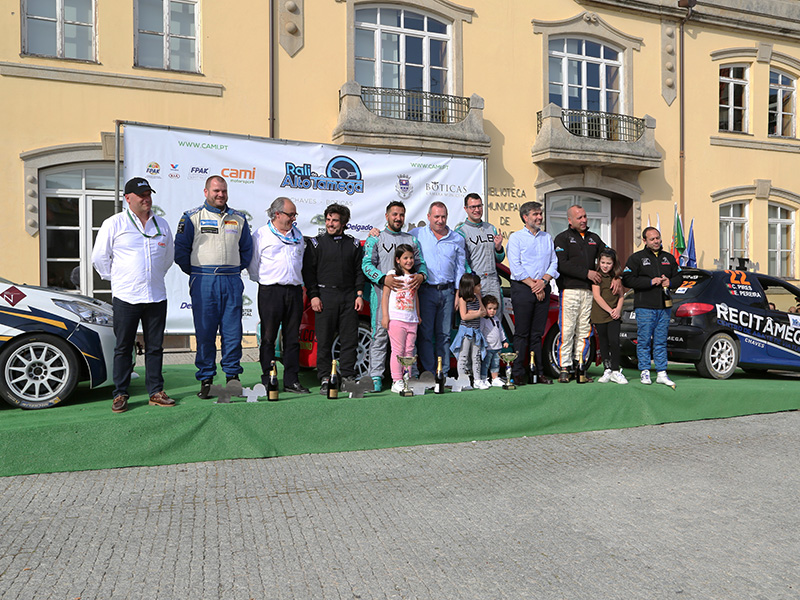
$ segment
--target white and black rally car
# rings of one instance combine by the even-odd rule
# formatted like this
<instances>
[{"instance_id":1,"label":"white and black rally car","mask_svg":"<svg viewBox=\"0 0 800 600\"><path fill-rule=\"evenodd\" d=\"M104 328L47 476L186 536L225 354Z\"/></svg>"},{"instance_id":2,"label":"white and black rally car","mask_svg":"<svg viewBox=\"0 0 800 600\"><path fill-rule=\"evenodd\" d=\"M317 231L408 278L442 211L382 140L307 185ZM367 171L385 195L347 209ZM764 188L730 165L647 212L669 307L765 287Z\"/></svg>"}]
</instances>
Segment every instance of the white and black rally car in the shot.
<instances>
[{"instance_id":1,"label":"white and black rally car","mask_svg":"<svg viewBox=\"0 0 800 600\"><path fill-rule=\"evenodd\" d=\"M102 301L56 289L15 284L0 277L0 397L13 406L30 409L51 407L67 399L74 391L79 382L87 381L92 388L110 383L112 376L112 364L115 341L111 305Z\"/></svg>"}]
</instances>

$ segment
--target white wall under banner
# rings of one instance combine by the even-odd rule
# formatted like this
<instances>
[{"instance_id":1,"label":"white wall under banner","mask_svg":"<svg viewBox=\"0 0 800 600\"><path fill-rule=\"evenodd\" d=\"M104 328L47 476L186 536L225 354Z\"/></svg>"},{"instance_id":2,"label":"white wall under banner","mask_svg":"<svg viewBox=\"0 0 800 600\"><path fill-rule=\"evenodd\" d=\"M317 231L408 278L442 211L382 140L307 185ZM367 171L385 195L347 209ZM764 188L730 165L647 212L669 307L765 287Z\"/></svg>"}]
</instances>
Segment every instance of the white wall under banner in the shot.
<instances>
[{"instance_id":1,"label":"white wall under banner","mask_svg":"<svg viewBox=\"0 0 800 600\"><path fill-rule=\"evenodd\" d=\"M425 223L430 202L440 200L448 206L450 227L464 219L463 198L469 192L484 193L484 163L482 159L360 149L331 145L256 138L145 125L124 124L124 180L139 176L147 178L156 193L153 198L155 213L167 219L174 233L182 213L202 204L204 181L211 175L221 175L228 181L229 207L246 213L253 231L267 222L266 209L277 196L287 196L297 205L297 226L306 237L324 231L324 208L334 202L349 206L352 218L346 232L362 240L372 227L382 228L385 223L385 206L393 200L402 200L407 207L406 225ZM194 333L187 277L176 265L167 274L168 304L167 333ZM244 330L254 334L257 324L257 285L250 281L245 270Z\"/></svg>"}]
</instances>

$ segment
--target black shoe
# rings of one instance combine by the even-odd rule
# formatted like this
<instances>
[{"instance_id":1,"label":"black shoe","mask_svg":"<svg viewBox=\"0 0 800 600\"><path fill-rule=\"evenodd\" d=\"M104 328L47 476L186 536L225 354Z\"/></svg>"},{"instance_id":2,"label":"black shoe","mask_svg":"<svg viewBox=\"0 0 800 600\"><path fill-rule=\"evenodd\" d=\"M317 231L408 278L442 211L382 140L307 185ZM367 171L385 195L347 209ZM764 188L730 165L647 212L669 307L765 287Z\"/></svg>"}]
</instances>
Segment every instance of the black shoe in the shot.
<instances>
[{"instance_id":1,"label":"black shoe","mask_svg":"<svg viewBox=\"0 0 800 600\"><path fill-rule=\"evenodd\" d=\"M238 375L230 375L226 376L226 384L230 382L231 381L238 381L240 380Z\"/></svg>"},{"instance_id":2,"label":"black shoe","mask_svg":"<svg viewBox=\"0 0 800 600\"><path fill-rule=\"evenodd\" d=\"M320 388L320 394L323 395L327 395L327 394L329 387L329 381L324 379L321 383Z\"/></svg>"},{"instance_id":3,"label":"black shoe","mask_svg":"<svg viewBox=\"0 0 800 600\"><path fill-rule=\"evenodd\" d=\"M539 375L538 378L538 383L540 384L544 384L551 385L554 383L552 379L544 375Z\"/></svg>"},{"instance_id":4,"label":"black shoe","mask_svg":"<svg viewBox=\"0 0 800 600\"><path fill-rule=\"evenodd\" d=\"M301 394L310 394L310 390L304 387L301 383L297 382L289 385L284 384L284 391L289 392Z\"/></svg>"},{"instance_id":5,"label":"black shoe","mask_svg":"<svg viewBox=\"0 0 800 600\"><path fill-rule=\"evenodd\" d=\"M210 389L213 383L213 378L209 378L201 381L201 387L200 392L198 392L197 396L202 399L208 399L212 397L210 393Z\"/></svg>"},{"instance_id":6,"label":"black shoe","mask_svg":"<svg viewBox=\"0 0 800 600\"><path fill-rule=\"evenodd\" d=\"M569 383L570 379L571 379L569 374L566 370L562 370L559 375L558 382L561 383Z\"/></svg>"}]
</instances>

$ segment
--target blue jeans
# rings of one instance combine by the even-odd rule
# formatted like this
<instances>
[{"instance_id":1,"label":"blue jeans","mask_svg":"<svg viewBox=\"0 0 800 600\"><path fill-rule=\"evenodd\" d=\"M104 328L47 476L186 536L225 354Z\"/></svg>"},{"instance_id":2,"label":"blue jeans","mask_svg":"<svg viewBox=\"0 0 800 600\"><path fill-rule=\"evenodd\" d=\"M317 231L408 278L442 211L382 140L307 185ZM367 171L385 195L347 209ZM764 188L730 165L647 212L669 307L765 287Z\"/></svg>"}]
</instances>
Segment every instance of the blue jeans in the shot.
<instances>
[{"instance_id":1,"label":"blue jeans","mask_svg":"<svg viewBox=\"0 0 800 600\"><path fill-rule=\"evenodd\" d=\"M424 284L420 288L418 297L420 305L420 316L421 324L418 329L417 348L422 369L434 373L436 369L436 358L442 356L445 373L449 368L449 348L451 341L451 326L455 297L455 291L453 285L443 290L439 290L432 286Z\"/></svg>"},{"instance_id":2,"label":"blue jeans","mask_svg":"<svg viewBox=\"0 0 800 600\"><path fill-rule=\"evenodd\" d=\"M651 340L653 351L653 359L657 371L665 371L667 367L667 340L670 315L670 309L654 309L636 308L635 312L637 324L637 350L638 366L640 371L649 370L651 363Z\"/></svg>"},{"instance_id":3,"label":"blue jeans","mask_svg":"<svg viewBox=\"0 0 800 600\"><path fill-rule=\"evenodd\" d=\"M486 348L486 354L481 363L481 379L487 379L490 373L499 373L500 360L499 355L501 351L500 349L493 350L493 349Z\"/></svg>"},{"instance_id":4,"label":"blue jeans","mask_svg":"<svg viewBox=\"0 0 800 600\"><path fill-rule=\"evenodd\" d=\"M148 394L152 395L163 390L164 382L162 374L163 352L163 340L165 329L167 309L167 301L152 303L131 304L114 297L112 301L114 319L113 328L116 339L113 364L114 397L123 394L127 394L134 362L133 351L139 322L142 324L145 352L145 383Z\"/></svg>"},{"instance_id":5,"label":"blue jeans","mask_svg":"<svg viewBox=\"0 0 800 600\"><path fill-rule=\"evenodd\" d=\"M189 280L190 292L197 347L195 365L197 369L196 379L200 381L214 377L216 373L216 338L218 331L221 338L221 359L220 364L226 376L233 376L244 372L241 366L243 329L242 322L243 290L244 286L240 274L229 275L193 274Z\"/></svg>"}]
</instances>

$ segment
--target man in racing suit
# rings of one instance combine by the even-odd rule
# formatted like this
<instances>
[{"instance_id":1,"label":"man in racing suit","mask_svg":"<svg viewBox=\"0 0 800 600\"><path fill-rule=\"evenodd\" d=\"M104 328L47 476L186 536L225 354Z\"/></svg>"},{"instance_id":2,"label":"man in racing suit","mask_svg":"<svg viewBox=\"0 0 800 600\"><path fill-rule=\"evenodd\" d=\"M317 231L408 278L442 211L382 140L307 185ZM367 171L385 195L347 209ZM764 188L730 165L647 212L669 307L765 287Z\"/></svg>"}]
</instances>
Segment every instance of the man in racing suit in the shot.
<instances>
[{"instance_id":1,"label":"man in racing suit","mask_svg":"<svg viewBox=\"0 0 800 600\"><path fill-rule=\"evenodd\" d=\"M382 325L382 317L381 304L383 287L385 283L391 287L401 287L399 280L395 285L395 278L387 273L394 269L394 257L396 245L407 244L415 248L415 266L418 268L411 285L416 290L427 278L427 269L420 248L418 240L409 233L401 231L405 221L405 205L399 201L393 201L386 207L386 227L376 236L368 237L365 244L362 268L368 280L373 283L370 300L372 328L372 337L370 349L369 373L372 378L375 392L381 392L389 340L387 331Z\"/></svg>"},{"instance_id":2,"label":"man in racing suit","mask_svg":"<svg viewBox=\"0 0 800 600\"><path fill-rule=\"evenodd\" d=\"M624 285L634 290L634 304L637 326L637 355L642 384L650 385L651 346L657 373L657 383L675 387L674 382L667 376L667 338L671 309L665 306L669 287L674 287L681 284L680 270L673 255L663 250L660 233L655 227L647 227L643 232L645 248L633 254L629 257L623 272L622 280Z\"/></svg>"},{"instance_id":3,"label":"man in racing suit","mask_svg":"<svg viewBox=\"0 0 800 600\"><path fill-rule=\"evenodd\" d=\"M222 354L220 365L229 381L238 379L243 370L240 364L242 353L242 311L244 286L240 273L249 265L252 255L252 241L250 227L244 214L228 207L227 183L221 176L212 176L206 182L204 189L205 201L203 205L184 213L179 222L175 239L175 261L184 272L188 274L197 347L195 364L197 368L196 379L201 382L200 398L208 398L216 371L216 334L220 333Z\"/></svg>"},{"instance_id":4,"label":"man in racing suit","mask_svg":"<svg viewBox=\"0 0 800 600\"><path fill-rule=\"evenodd\" d=\"M467 219L455 227L455 231L462 235L465 239L465 250L467 263L472 272L480 276L481 280L481 294L485 296L490 294L499 299L498 314L502 316L503 308L503 296L496 268L496 262L502 262L506 256L502 245L503 241L503 233L498 231L493 224L482 221L483 211L483 203L481 197L476 193L470 193L465 197L464 204Z\"/></svg>"}]
</instances>

